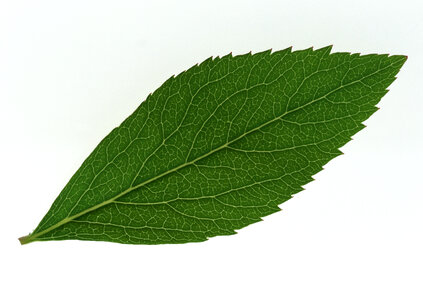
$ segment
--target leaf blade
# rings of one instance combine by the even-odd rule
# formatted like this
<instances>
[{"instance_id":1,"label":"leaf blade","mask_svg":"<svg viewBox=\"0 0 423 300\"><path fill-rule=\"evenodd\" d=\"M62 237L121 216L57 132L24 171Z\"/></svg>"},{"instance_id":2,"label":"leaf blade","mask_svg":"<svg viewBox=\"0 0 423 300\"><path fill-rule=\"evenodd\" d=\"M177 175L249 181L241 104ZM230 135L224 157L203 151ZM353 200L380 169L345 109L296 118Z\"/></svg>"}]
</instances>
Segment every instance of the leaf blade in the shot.
<instances>
[{"instance_id":1,"label":"leaf blade","mask_svg":"<svg viewBox=\"0 0 423 300\"><path fill-rule=\"evenodd\" d=\"M331 47L315 50L309 49L293 52L289 49L271 53L270 51L233 57L228 55L221 58L209 59L170 79L144 101L135 112L101 142L71 179L34 232L23 241L72 239L112 241L137 244L178 243L201 241L216 235L234 234L235 230L260 220L264 216L279 210L278 205L292 197L330 160L340 154L339 148L364 126L360 124L375 111L377 104L405 60L404 56L370 55L360 56L355 54L341 53L330 54Z\"/></svg>"}]
</instances>

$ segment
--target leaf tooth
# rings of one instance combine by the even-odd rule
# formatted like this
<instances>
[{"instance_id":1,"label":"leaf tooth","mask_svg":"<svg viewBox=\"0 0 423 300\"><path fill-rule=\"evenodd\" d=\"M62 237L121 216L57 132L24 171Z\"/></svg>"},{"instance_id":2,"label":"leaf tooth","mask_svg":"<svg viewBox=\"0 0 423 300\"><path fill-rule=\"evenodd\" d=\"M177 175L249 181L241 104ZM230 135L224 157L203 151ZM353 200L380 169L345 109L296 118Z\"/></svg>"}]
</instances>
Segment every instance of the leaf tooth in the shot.
<instances>
[{"instance_id":1,"label":"leaf tooth","mask_svg":"<svg viewBox=\"0 0 423 300\"><path fill-rule=\"evenodd\" d=\"M322 52L323 55L326 56L324 55L328 55L332 54L330 52L332 51L333 45L330 45L314 50L314 52Z\"/></svg>"},{"instance_id":2,"label":"leaf tooth","mask_svg":"<svg viewBox=\"0 0 423 300\"><path fill-rule=\"evenodd\" d=\"M339 152L338 157L340 155L344 155L345 153L339 149L335 149Z\"/></svg>"},{"instance_id":3,"label":"leaf tooth","mask_svg":"<svg viewBox=\"0 0 423 300\"><path fill-rule=\"evenodd\" d=\"M216 59L221 60L227 60L231 58L232 57L232 53L231 55L232 52L231 52L222 56L217 56Z\"/></svg>"},{"instance_id":4,"label":"leaf tooth","mask_svg":"<svg viewBox=\"0 0 423 300\"><path fill-rule=\"evenodd\" d=\"M190 72L195 69L198 68L199 64L197 63L193 65L193 66L186 70L181 73L182 74L183 73Z\"/></svg>"},{"instance_id":5,"label":"leaf tooth","mask_svg":"<svg viewBox=\"0 0 423 300\"><path fill-rule=\"evenodd\" d=\"M221 60L221 58L218 54L217 56L213 56L212 59L213 62L217 62L217 61Z\"/></svg>"},{"instance_id":6,"label":"leaf tooth","mask_svg":"<svg viewBox=\"0 0 423 300\"><path fill-rule=\"evenodd\" d=\"M266 49L268 50L261 51L254 54L255 55L264 55L262 56L266 55L270 55L271 53L271 49Z\"/></svg>"},{"instance_id":7,"label":"leaf tooth","mask_svg":"<svg viewBox=\"0 0 423 300\"><path fill-rule=\"evenodd\" d=\"M313 49L313 47L308 47L310 48L296 50L291 53L294 54L307 53L311 53L314 52Z\"/></svg>"},{"instance_id":8,"label":"leaf tooth","mask_svg":"<svg viewBox=\"0 0 423 300\"><path fill-rule=\"evenodd\" d=\"M234 235L238 233L237 230L244 228L242 227L238 228L232 229L231 230L227 229L224 230L226 231L216 234L205 235L208 241L209 239L217 236L227 236Z\"/></svg>"},{"instance_id":9,"label":"leaf tooth","mask_svg":"<svg viewBox=\"0 0 423 300\"><path fill-rule=\"evenodd\" d=\"M173 74L162 84L164 85L166 84L170 81L174 80L175 76L175 74ZM148 95L150 96L152 95L155 94L156 91L153 92Z\"/></svg>"},{"instance_id":10,"label":"leaf tooth","mask_svg":"<svg viewBox=\"0 0 423 300\"><path fill-rule=\"evenodd\" d=\"M287 52L286 54L292 53L292 46L291 46L287 48L284 48L286 49L271 52L270 55L271 56L279 54L283 54L283 53Z\"/></svg>"},{"instance_id":11,"label":"leaf tooth","mask_svg":"<svg viewBox=\"0 0 423 300\"><path fill-rule=\"evenodd\" d=\"M204 66L204 65L213 61L213 56L211 56L209 57L199 64L200 67Z\"/></svg>"}]
</instances>

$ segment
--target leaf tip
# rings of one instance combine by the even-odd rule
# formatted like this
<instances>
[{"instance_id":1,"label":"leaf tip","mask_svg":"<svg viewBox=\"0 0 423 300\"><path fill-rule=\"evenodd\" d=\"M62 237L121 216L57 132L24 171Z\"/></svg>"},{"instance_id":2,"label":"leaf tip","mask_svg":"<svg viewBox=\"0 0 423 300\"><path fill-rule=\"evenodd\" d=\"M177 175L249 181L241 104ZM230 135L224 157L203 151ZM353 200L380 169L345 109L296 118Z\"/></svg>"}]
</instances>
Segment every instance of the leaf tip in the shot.
<instances>
[{"instance_id":1,"label":"leaf tip","mask_svg":"<svg viewBox=\"0 0 423 300\"><path fill-rule=\"evenodd\" d=\"M390 55L389 58L395 60L396 63L399 64L399 68L401 68L405 63L408 59L408 56L406 55Z\"/></svg>"}]
</instances>

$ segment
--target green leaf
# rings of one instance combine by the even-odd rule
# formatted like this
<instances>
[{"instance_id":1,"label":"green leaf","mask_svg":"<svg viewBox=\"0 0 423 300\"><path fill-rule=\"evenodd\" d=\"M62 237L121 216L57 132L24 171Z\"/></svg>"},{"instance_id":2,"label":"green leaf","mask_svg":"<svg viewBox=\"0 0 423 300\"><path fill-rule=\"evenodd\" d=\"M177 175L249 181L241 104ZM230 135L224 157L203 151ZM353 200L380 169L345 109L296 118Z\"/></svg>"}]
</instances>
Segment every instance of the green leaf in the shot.
<instances>
[{"instance_id":1,"label":"green leaf","mask_svg":"<svg viewBox=\"0 0 423 300\"><path fill-rule=\"evenodd\" d=\"M376 106L406 60L406 56L366 55L343 53L330 54L331 46L317 50L309 49L292 52L290 48L280 51L211 58L168 80L142 103L133 114L101 141L64 188L33 233L20 239L22 244L35 241L75 239L105 241L133 244L153 244L199 242L214 236L234 234L236 230L258 221L265 216L280 210L278 206L300 191L326 163L341 153L338 149L350 140L353 135L363 128L362 122L377 110Z\"/></svg>"}]
</instances>

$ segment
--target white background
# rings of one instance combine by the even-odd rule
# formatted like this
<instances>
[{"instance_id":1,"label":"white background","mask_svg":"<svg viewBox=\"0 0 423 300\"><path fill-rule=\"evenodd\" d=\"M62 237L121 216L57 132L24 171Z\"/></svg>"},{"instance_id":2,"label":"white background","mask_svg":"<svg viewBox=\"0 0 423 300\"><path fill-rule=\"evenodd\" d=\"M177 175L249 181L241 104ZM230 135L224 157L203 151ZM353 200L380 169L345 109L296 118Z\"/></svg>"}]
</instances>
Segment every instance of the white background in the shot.
<instances>
[{"instance_id":1,"label":"white background","mask_svg":"<svg viewBox=\"0 0 423 300\"><path fill-rule=\"evenodd\" d=\"M422 195L423 105L423 8L420 1L180 1L1 1L0 14L0 188L0 299L332 299L423 299L423 199ZM264 221L247 227L234 236L214 238L204 243L178 245L140 246L74 241L34 243L21 247L17 238L33 230L70 177L102 138L132 112L148 94L156 89L168 78L211 56L261 51L270 48L278 50L293 46L295 50L334 44L333 51L403 54L410 57L380 104L381 109L366 122L368 126L341 150L346 154L332 160L307 188L282 206L283 211L266 217Z\"/></svg>"}]
</instances>

